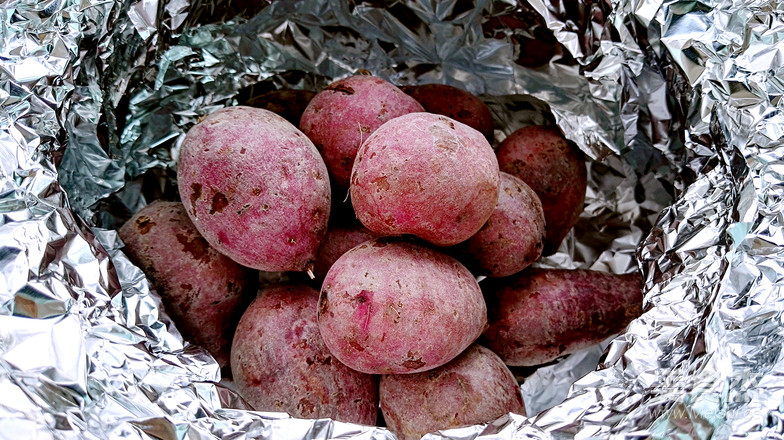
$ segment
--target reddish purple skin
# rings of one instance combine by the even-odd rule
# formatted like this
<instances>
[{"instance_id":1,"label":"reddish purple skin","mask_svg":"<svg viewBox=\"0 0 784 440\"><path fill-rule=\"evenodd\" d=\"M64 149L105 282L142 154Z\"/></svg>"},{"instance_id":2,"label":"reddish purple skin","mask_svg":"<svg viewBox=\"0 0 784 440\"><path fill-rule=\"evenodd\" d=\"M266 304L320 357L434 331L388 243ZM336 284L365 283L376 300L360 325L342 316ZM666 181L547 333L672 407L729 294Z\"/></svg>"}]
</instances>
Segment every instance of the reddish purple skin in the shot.
<instances>
[{"instance_id":1,"label":"reddish purple skin","mask_svg":"<svg viewBox=\"0 0 784 440\"><path fill-rule=\"evenodd\" d=\"M519 178L529 185L539 197L544 210L547 228L544 255L549 255L556 251L563 239L573 227L583 209L587 184L587 172L583 153L573 144L569 142L555 129L541 126L529 126L520 129L513 133L500 144L497 154L500 169Z\"/></svg>"},{"instance_id":2,"label":"reddish purple skin","mask_svg":"<svg viewBox=\"0 0 784 440\"><path fill-rule=\"evenodd\" d=\"M504 277L512 275L528 267L541 256L545 234L545 221L543 209L538 197L530 187L521 180L507 173L501 172L501 189L495 210L482 229L460 246L468 267L475 268L477 273L491 277Z\"/></svg>"},{"instance_id":3,"label":"reddish purple skin","mask_svg":"<svg viewBox=\"0 0 784 440\"><path fill-rule=\"evenodd\" d=\"M326 229L330 208L331 194L326 167L317 150L306 136L280 116L266 110L247 107L230 107L215 112L190 129L182 145L178 169L178 184L183 203L197 228L211 245L240 264L265 271L302 271L310 269Z\"/></svg>"},{"instance_id":4,"label":"reddish purple skin","mask_svg":"<svg viewBox=\"0 0 784 440\"><path fill-rule=\"evenodd\" d=\"M412 113L392 120L382 126L367 139L358 152L352 174L351 199L358 219L369 229L381 235L392 236L412 234L438 246L450 246L466 240L478 231L491 215L497 202L500 179L497 160L489 143L478 131L444 116L427 113Z\"/></svg>"},{"instance_id":5,"label":"reddish purple skin","mask_svg":"<svg viewBox=\"0 0 784 440\"><path fill-rule=\"evenodd\" d=\"M392 84L380 78L366 75L359 75L343 79L331 84L312 99L300 118L300 128L314 143L322 155L333 180L338 186L345 188L349 186L351 171L356 154L363 140L388 120L408 113L425 111L421 105Z\"/></svg>"},{"instance_id":6,"label":"reddish purple skin","mask_svg":"<svg viewBox=\"0 0 784 440\"><path fill-rule=\"evenodd\" d=\"M326 345L335 356L351 368L370 374L414 373L429 370L447 363L475 341L486 326L486 307L479 286L469 271L456 260L438 252L421 246L389 238L380 238L360 245L343 254L329 271L322 285L319 307L319 326Z\"/></svg>"},{"instance_id":7,"label":"reddish purple skin","mask_svg":"<svg viewBox=\"0 0 784 440\"><path fill-rule=\"evenodd\" d=\"M365 228L360 224L353 224L346 226L329 225L327 232L315 261L313 272L316 280L323 280L331 266L337 261L339 257L352 248L364 242L378 237L378 235Z\"/></svg>"},{"instance_id":8,"label":"reddish purple skin","mask_svg":"<svg viewBox=\"0 0 784 440\"><path fill-rule=\"evenodd\" d=\"M424 85L400 87L404 92L418 101L424 108L426 112L443 115L469 126L482 133L491 144L494 138L493 118L489 109L485 103L476 96L460 88L442 84L426 84Z\"/></svg>"},{"instance_id":9,"label":"reddish purple skin","mask_svg":"<svg viewBox=\"0 0 784 440\"><path fill-rule=\"evenodd\" d=\"M125 244L124 250L128 257L145 272L161 297L166 309L185 338L207 349L222 368L228 365L230 345L235 326L246 304L242 293L252 281L252 273L210 247L200 235L188 217L182 204L174 202L155 201L136 213L119 231L119 236Z\"/></svg>"},{"instance_id":10,"label":"reddish purple skin","mask_svg":"<svg viewBox=\"0 0 784 440\"><path fill-rule=\"evenodd\" d=\"M265 288L246 311L238 325L231 351L231 364L234 383L242 396L258 411L286 412L298 418L330 418L344 422L371 425L376 424L378 399L378 377L354 371L342 364L329 353L320 336L316 315L319 292L314 289L300 284L282 284Z\"/></svg>"},{"instance_id":11,"label":"reddish purple skin","mask_svg":"<svg viewBox=\"0 0 784 440\"><path fill-rule=\"evenodd\" d=\"M424 373L382 376L379 393L382 412L388 427L400 440L417 440L429 432L488 422L511 412L525 416L525 411L520 389L513 375L498 356L487 348L474 344L454 360L443 366Z\"/></svg>"},{"instance_id":12,"label":"reddish purple skin","mask_svg":"<svg viewBox=\"0 0 784 440\"><path fill-rule=\"evenodd\" d=\"M497 290L487 293L488 317L490 325L483 335L483 344L498 354L508 366L528 366L539 365L556 359L561 356L595 344L624 329L631 321L642 313L642 282L639 273L619 275L587 270L529 269L506 280Z\"/></svg>"}]
</instances>

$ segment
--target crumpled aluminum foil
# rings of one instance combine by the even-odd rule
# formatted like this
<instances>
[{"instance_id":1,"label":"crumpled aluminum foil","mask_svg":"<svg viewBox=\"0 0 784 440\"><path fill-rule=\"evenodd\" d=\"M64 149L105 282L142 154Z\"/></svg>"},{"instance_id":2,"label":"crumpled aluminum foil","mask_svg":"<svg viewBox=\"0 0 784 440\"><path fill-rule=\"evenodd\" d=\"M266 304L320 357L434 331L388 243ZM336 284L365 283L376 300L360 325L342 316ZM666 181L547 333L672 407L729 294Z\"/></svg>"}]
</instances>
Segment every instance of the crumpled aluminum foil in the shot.
<instances>
[{"instance_id":1,"label":"crumpled aluminum foil","mask_svg":"<svg viewBox=\"0 0 784 440\"><path fill-rule=\"evenodd\" d=\"M239 19L198 26L216 7L198 0L12 1L0 5L4 20L0 66L0 301L0 438L287 438L394 438L386 429L252 412L234 393L219 384L220 372L208 353L182 340L143 274L123 256L114 228L153 196L172 194L172 172L182 134L202 115L237 102L238 91L249 86L318 88L361 67L399 84L438 82L459 85L486 98L498 122L497 141L524 123L555 123L591 158L586 212L558 252L540 263L546 266L587 267L619 273L641 268L645 278L646 310L602 355L595 370L572 384L565 401L554 406L582 358L574 356L525 380L529 408L545 409L528 417L509 415L483 425L431 434L427 438L774 438L784 434L782 363L782 248L781 212L784 67L784 15L776 2L578 1L478 1L470 7L459 1L280 1ZM532 36L532 28L497 27L493 37L483 35L482 23L516 11L536 15L564 47L547 66L529 70L513 63L520 51L513 38Z\"/></svg>"}]
</instances>

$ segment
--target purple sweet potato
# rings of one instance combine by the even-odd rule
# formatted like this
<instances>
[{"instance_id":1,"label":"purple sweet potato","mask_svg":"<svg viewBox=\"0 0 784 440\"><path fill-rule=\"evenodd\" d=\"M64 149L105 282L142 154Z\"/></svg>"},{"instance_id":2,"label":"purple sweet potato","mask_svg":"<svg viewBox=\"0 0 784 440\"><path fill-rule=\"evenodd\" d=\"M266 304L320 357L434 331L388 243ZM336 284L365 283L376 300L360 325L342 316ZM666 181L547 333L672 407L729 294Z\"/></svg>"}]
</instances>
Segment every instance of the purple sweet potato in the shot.
<instances>
[{"instance_id":1,"label":"purple sweet potato","mask_svg":"<svg viewBox=\"0 0 784 440\"><path fill-rule=\"evenodd\" d=\"M353 170L350 190L352 203L358 219L369 229L381 235L414 235L438 246L454 245L467 239L478 231L491 215L496 205L500 180L498 164L493 150L481 133L463 124L444 116L427 113L412 113L393 119L379 128L364 142L357 155Z\"/></svg>"},{"instance_id":2,"label":"purple sweet potato","mask_svg":"<svg viewBox=\"0 0 784 440\"><path fill-rule=\"evenodd\" d=\"M545 221L541 203L538 197L528 185L518 178L501 171L501 189L495 210L482 229L462 244L458 245L468 267L481 274L493 277L505 277L521 271L533 263L541 256L545 234Z\"/></svg>"},{"instance_id":3,"label":"purple sweet potato","mask_svg":"<svg viewBox=\"0 0 784 440\"><path fill-rule=\"evenodd\" d=\"M544 251L544 255L549 255L556 251L563 239L573 227L583 209L587 184L587 173L583 153L572 143L567 140L556 129L540 126L529 126L520 129L513 133L500 144L497 154L500 169L519 178L529 185L539 197L544 210L547 228Z\"/></svg>"},{"instance_id":4,"label":"purple sweet potato","mask_svg":"<svg viewBox=\"0 0 784 440\"><path fill-rule=\"evenodd\" d=\"M421 105L392 84L380 78L367 75L356 75L334 82L312 99L301 117L300 128L314 143L322 155L333 180L339 187L348 188L353 163L358 149L363 141L380 126L387 121L407 113L424 111Z\"/></svg>"},{"instance_id":5,"label":"purple sweet potato","mask_svg":"<svg viewBox=\"0 0 784 440\"><path fill-rule=\"evenodd\" d=\"M316 280L323 280L329 269L341 255L356 246L364 242L378 237L377 235L355 221L354 223L343 226L332 224L328 227L327 232L317 255L313 272Z\"/></svg>"},{"instance_id":6,"label":"purple sweet potato","mask_svg":"<svg viewBox=\"0 0 784 440\"><path fill-rule=\"evenodd\" d=\"M491 421L510 412L526 415L520 389L513 375L498 356L487 348L474 344L459 356L444 366L427 372L412 374L386 375L381 377L379 394L382 412L389 429L401 440L417 440L427 433L439 430L477 424Z\"/></svg>"},{"instance_id":7,"label":"purple sweet potato","mask_svg":"<svg viewBox=\"0 0 784 440\"><path fill-rule=\"evenodd\" d=\"M460 88L442 84L425 84L421 85L400 87L403 91L418 101L424 108L426 112L443 115L469 126L483 134L490 144L494 138L493 118L489 109L485 103L476 96Z\"/></svg>"},{"instance_id":8,"label":"purple sweet potato","mask_svg":"<svg viewBox=\"0 0 784 440\"><path fill-rule=\"evenodd\" d=\"M616 275L588 270L529 269L515 276L499 281L499 285L486 290L489 326L483 335L483 344L498 354L508 366L531 366L546 363L564 355L595 344L620 331L642 312L642 282L639 274Z\"/></svg>"},{"instance_id":9,"label":"purple sweet potato","mask_svg":"<svg viewBox=\"0 0 784 440\"><path fill-rule=\"evenodd\" d=\"M299 284L282 284L265 288L242 316L235 334L231 352L231 366L234 382L241 395L258 411L286 412L295 417L306 418L329 418L345 422L372 425L376 423L378 400L378 377L355 371L342 364L329 353L320 336L317 321L318 290Z\"/></svg>"},{"instance_id":10,"label":"purple sweet potato","mask_svg":"<svg viewBox=\"0 0 784 440\"><path fill-rule=\"evenodd\" d=\"M455 259L428 248L396 239L386 237L363 243L343 254L330 269L322 285L319 307L319 327L325 342L331 353L351 368L371 374L412 373L429 370L449 362L478 338L486 324L486 306L477 282L468 270Z\"/></svg>"},{"instance_id":11,"label":"purple sweet potato","mask_svg":"<svg viewBox=\"0 0 784 440\"><path fill-rule=\"evenodd\" d=\"M283 118L267 110L244 107L231 107L215 112L190 129L181 148L178 171L178 184L183 203L198 230L213 247L243 265L265 271L304 271L310 269L327 226L331 196L327 170L317 150L308 138Z\"/></svg>"},{"instance_id":12,"label":"purple sweet potato","mask_svg":"<svg viewBox=\"0 0 784 440\"><path fill-rule=\"evenodd\" d=\"M228 364L230 346L234 329L245 305L243 291L252 284L253 272L244 268L209 246L192 224L181 203L155 201L139 211L119 229L119 236L125 244L124 250L128 257L144 271L161 297L165 307L185 339L202 346L210 352L222 368Z\"/></svg>"}]
</instances>

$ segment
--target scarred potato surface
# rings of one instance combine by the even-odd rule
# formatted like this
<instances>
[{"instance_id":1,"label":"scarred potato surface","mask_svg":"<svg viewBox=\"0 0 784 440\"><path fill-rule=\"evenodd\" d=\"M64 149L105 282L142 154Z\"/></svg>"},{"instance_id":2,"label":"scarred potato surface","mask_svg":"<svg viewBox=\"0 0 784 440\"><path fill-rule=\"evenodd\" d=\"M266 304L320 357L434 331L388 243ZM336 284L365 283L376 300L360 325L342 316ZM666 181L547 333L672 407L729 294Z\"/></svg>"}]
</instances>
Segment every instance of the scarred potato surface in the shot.
<instances>
[{"instance_id":1,"label":"scarred potato surface","mask_svg":"<svg viewBox=\"0 0 784 440\"><path fill-rule=\"evenodd\" d=\"M491 215L496 205L500 180L498 163L491 147L481 133L465 125L444 116L427 113L411 113L391 120L375 131L363 144L357 154L352 174L350 193L356 215L367 228L379 234L392 236L410 234L440 246L454 245L467 239L479 230Z\"/></svg>"},{"instance_id":2,"label":"scarred potato surface","mask_svg":"<svg viewBox=\"0 0 784 440\"><path fill-rule=\"evenodd\" d=\"M213 113L189 130L181 149L178 167L178 184L183 203L194 224L208 242L221 252L243 265L265 271L304 271L311 267L328 222L331 192L326 168L317 150L307 137L283 118L267 110L244 107L229 107Z\"/></svg>"},{"instance_id":3,"label":"scarred potato surface","mask_svg":"<svg viewBox=\"0 0 784 440\"><path fill-rule=\"evenodd\" d=\"M555 129L541 126L528 126L514 132L500 144L497 154L500 169L519 178L529 185L539 197L544 210L547 228L544 255L549 255L556 251L563 239L573 227L583 210L587 183L587 173L583 153L573 144L568 141Z\"/></svg>"},{"instance_id":4,"label":"scarred potato surface","mask_svg":"<svg viewBox=\"0 0 784 440\"><path fill-rule=\"evenodd\" d=\"M138 212L120 228L119 235L125 245L124 251L132 261L140 267L150 279L177 327L186 339L202 346L210 352L222 368L229 362L229 351L234 329L245 304L243 292L252 279L251 272L209 246L192 224L181 203L155 201Z\"/></svg>"},{"instance_id":5,"label":"scarred potato surface","mask_svg":"<svg viewBox=\"0 0 784 440\"><path fill-rule=\"evenodd\" d=\"M497 355L485 347L474 344L455 359L443 366L427 372L413 374L383 375L380 382L380 404L388 428L402 440L418 440L428 432L488 422L510 412L525 415L522 395L514 376Z\"/></svg>"},{"instance_id":6,"label":"scarred potato surface","mask_svg":"<svg viewBox=\"0 0 784 440\"><path fill-rule=\"evenodd\" d=\"M639 273L618 275L588 270L534 269L529 268L516 276L501 280L495 288L485 289L487 300L489 327L483 335L482 343L499 355L508 366L535 366L554 360L561 356L598 343L621 330L642 313L642 281Z\"/></svg>"},{"instance_id":7,"label":"scarred potato surface","mask_svg":"<svg viewBox=\"0 0 784 440\"><path fill-rule=\"evenodd\" d=\"M479 232L460 245L460 255L464 258L469 268L475 269L478 273L492 277L503 277L512 275L524 269L536 261L541 256L545 234L545 221L543 209L538 197L530 187L521 180L507 173L501 172L501 188L497 205L491 216Z\"/></svg>"},{"instance_id":8,"label":"scarred potato surface","mask_svg":"<svg viewBox=\"0 0 784 440\"><path fill-rule=\"evenodd\" d=\"M378 377L357 372L344 365L332 356L322 342L317 323L318 290L299 284L280 284L264 288L242 317L236 331L231 352L231 365L234 382L242 396L258 411L286 412L295 417L306 418L329 418L345 422L372 425L376 423L378 399Z\"/></svg>"},{"instance_id":9,"label":"scarred potato surface","mask_svg":"<svg viewBox=\"0 0 784 440\"><path fill-rule=\"evenodd\" d=\"M300 128L314 143L323 156L332 178L337 185L346 189L349 185L352 167L357 151L364 140L381 125L394 118L408 113L425 111L421 105L392 84L380 78L366 75L356 75L334 82L311 99L300 120Z\"/></svg>"},{"instance_id":10,"label":"scarred potato surface","mask_svg":"<svg viewBox=\"0 0 784 440\"><path fill-rule=\"evenodd\" d=\"M326 345L335 356L351 368L371 374L412 373L429 370L449 362L473 342L486 326L486 307L480 289L473 275L455 259L425 247L391 238L380 238L360 245L343 254L329 271L322 285L319 307L319 326Z\"/></svg>"}]
</instances>

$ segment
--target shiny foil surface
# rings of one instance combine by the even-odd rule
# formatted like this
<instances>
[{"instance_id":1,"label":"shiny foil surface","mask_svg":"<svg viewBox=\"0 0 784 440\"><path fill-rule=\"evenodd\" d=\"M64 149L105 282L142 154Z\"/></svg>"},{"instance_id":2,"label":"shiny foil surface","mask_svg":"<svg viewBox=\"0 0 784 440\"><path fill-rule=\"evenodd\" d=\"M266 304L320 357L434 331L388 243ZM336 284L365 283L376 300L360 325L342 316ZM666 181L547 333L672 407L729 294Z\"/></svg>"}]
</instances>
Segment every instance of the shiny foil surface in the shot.
<instances>
[{"instance_id":1,"label":"shiny foil surface","mask_svg":"<svg viewBox=\"0 0 784 440\"><path fill-rule=\"evenodd\" d=\"M618 273L643 270L646 312L606 347L589 349L527 376L522 386L531 414L505 416L482 425L428 434L434 438L777 438L784 435L784 374L782 301L782 160L784 69L784 9L776 1L529 1L347 1L323 0L217 4L203 0L32 1L12 0L0 5L3 16L0 84L0 438L177 439L271 439L394 438L386 429L255 412L222 383L218 366L204 350L182 339L143 273L126 259L114 229L153 198L176 197L175 166L182 135L204 114L242 102L246 93L287 87L317 90L362 68L400 85L435 82L457 85L481 96L494 112L497 143L523 124L555 124L586 153L590 179L585 212L558 252L538 264L553 267L582 267ZM543 29L560 42L545 65L529 69L515 62Z\"/></svg>"}]
</instances>

